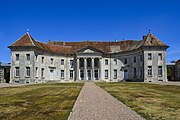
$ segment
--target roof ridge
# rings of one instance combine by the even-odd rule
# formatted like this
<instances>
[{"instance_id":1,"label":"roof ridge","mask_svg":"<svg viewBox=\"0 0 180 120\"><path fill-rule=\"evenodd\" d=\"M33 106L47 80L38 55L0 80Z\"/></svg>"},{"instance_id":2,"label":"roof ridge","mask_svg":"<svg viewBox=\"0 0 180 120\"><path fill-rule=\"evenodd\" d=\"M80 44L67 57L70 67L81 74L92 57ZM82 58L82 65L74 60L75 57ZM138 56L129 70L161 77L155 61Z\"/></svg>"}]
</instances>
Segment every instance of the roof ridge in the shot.
<instances>
[{"instance_id":1,"label":"roof ridge","mask_svg":"<svg viewBox=\"0 0 180 120\"><path fill-rule=\"evenodd\" d=\"M28 31L27 34L30 39L30 40L34 46L36 46L33 41L30 34L29 33Z\"/></svg>"}]
</instances>

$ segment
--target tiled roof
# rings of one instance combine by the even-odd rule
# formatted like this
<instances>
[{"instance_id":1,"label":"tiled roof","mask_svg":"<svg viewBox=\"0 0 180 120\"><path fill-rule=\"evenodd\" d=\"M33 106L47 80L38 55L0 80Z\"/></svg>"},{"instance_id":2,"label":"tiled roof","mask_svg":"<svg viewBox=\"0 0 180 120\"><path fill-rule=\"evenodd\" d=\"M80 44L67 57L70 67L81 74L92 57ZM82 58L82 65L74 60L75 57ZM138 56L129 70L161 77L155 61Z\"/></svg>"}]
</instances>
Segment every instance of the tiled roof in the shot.
<instances>
[{"instance_id":1,"label":"tiled roof","mask_svg":"<svg viewBox=\"0 0 180 120\"><path fill-rule=\"evenodd\" d=\"M78 51L82 49L87 47L91 47L96 49L106 54L112 53L116 53L121 52L133 50L139 48L143 46L164 46L168 47L154 36L150 33L146 36L145 35L144 40L134 41L136 40L126 40L115 42L102 42L92 41L74 42L49 42L46 44L35 40L28 34L30 33L26 33L24 36L19 39L14 43L10 46L32 46L37 47L44 50L54 53L67 54L73 54Z\"/></svg>"}]
</instances>

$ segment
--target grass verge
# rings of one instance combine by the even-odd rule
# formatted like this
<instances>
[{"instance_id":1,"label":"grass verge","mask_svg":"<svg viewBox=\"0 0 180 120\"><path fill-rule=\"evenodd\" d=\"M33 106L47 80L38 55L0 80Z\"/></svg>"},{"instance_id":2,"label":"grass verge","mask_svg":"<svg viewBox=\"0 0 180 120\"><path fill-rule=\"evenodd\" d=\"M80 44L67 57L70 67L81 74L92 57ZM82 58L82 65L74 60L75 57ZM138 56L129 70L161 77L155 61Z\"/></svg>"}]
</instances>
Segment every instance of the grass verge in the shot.
<instances>
[{"instance_id":1,"label":"grass verge","mask_svg":"<svg viewBox=\"0 0 180 120\"><path fill-rule=\"evenodd\" d=\"M143 117L147 119L148 120L160 120L158 119L165 120L180 120L180 86L164 85L159 85L144 83L95 83L104 89L112 95L135 111Z\"/></svg>"},{"instance_id":2,"label":"grass verge","mask_svg":"<svg viewBox=\"0 0 180 120\"><path fill-rule=\"evenodd\" d=\"M23 120L37 120L41 119L46 120L67 120L68 117L71 111L76 100L83 85L83 83L56 83L54 84L40 84L17 87L0 88L0 119Z\"/></svg>"}]
</instances>

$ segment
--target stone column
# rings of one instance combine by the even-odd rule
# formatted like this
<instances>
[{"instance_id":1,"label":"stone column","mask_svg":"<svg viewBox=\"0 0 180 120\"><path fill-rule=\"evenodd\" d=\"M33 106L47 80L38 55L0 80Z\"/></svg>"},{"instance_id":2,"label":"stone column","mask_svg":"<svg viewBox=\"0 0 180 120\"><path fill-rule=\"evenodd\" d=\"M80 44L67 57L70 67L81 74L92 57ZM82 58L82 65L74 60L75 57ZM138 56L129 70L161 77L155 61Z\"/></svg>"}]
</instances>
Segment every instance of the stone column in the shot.
<instances>
[{"instance_id":1,"label":"stone column","mask_svg":"<svg viewBox=\"0 0 180 120\"><path fill-rule=\"evenodd\" d=\"M102 58L99 58L99 80L102 80L102 71L103 73L102 68Z\"/></svg>"},{"instance_id":2,"label":"stone column","mask_svg":"<svg viewBox=\"0 0 180 120\"><path fill-rule=\"evenodd\" d=\"M84 58L84 80L87 80L87 58Z\"/></svg>"},{"instance_id":3,"label":"stone column","mask_svg":"<svg viewBox=\"0 0 180 120\"><path fill-rule=\"evenodd\" d=\"M93 61L91 61L92 63L92 80L95 80L94 75L94 58L90 59Z\"/></svg>"},{"instance_id":4,"label":"stone column","mask_svg":"<svg viewBox=\"0 0 180 120\"><path fill-rule=\"evenodd\" d=\"M80 72L79 69L79 58L75 59L77 60L77 65L76 63L77 67L77 71L76 74L77 72L76 76L76 80L80 80L80 79L79 75L80 77L79 73Z\"/></svg>"}]
</instances>

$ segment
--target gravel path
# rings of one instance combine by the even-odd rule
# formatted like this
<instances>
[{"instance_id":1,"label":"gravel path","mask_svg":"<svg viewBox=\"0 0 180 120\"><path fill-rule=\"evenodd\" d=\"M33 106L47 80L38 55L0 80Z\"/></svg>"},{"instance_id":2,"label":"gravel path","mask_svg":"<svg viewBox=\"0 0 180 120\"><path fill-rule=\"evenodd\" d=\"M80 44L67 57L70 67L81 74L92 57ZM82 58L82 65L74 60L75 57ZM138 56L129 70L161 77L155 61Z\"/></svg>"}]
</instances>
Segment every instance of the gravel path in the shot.
<instances>
[{"instance_id":1,"label":"gravel path","mask_svg":"<svg viewBox=\"0 0 180 120\"><path fill-rule=\"evenodd\" d=\"M108 93L101 88L97 86L94 82L85 82L85 83L80 93L72 111L72 112L69 117L68 120L144 120L144 119L121 102L116 99L113 97Z\"/></svg>"}]
</instances>

